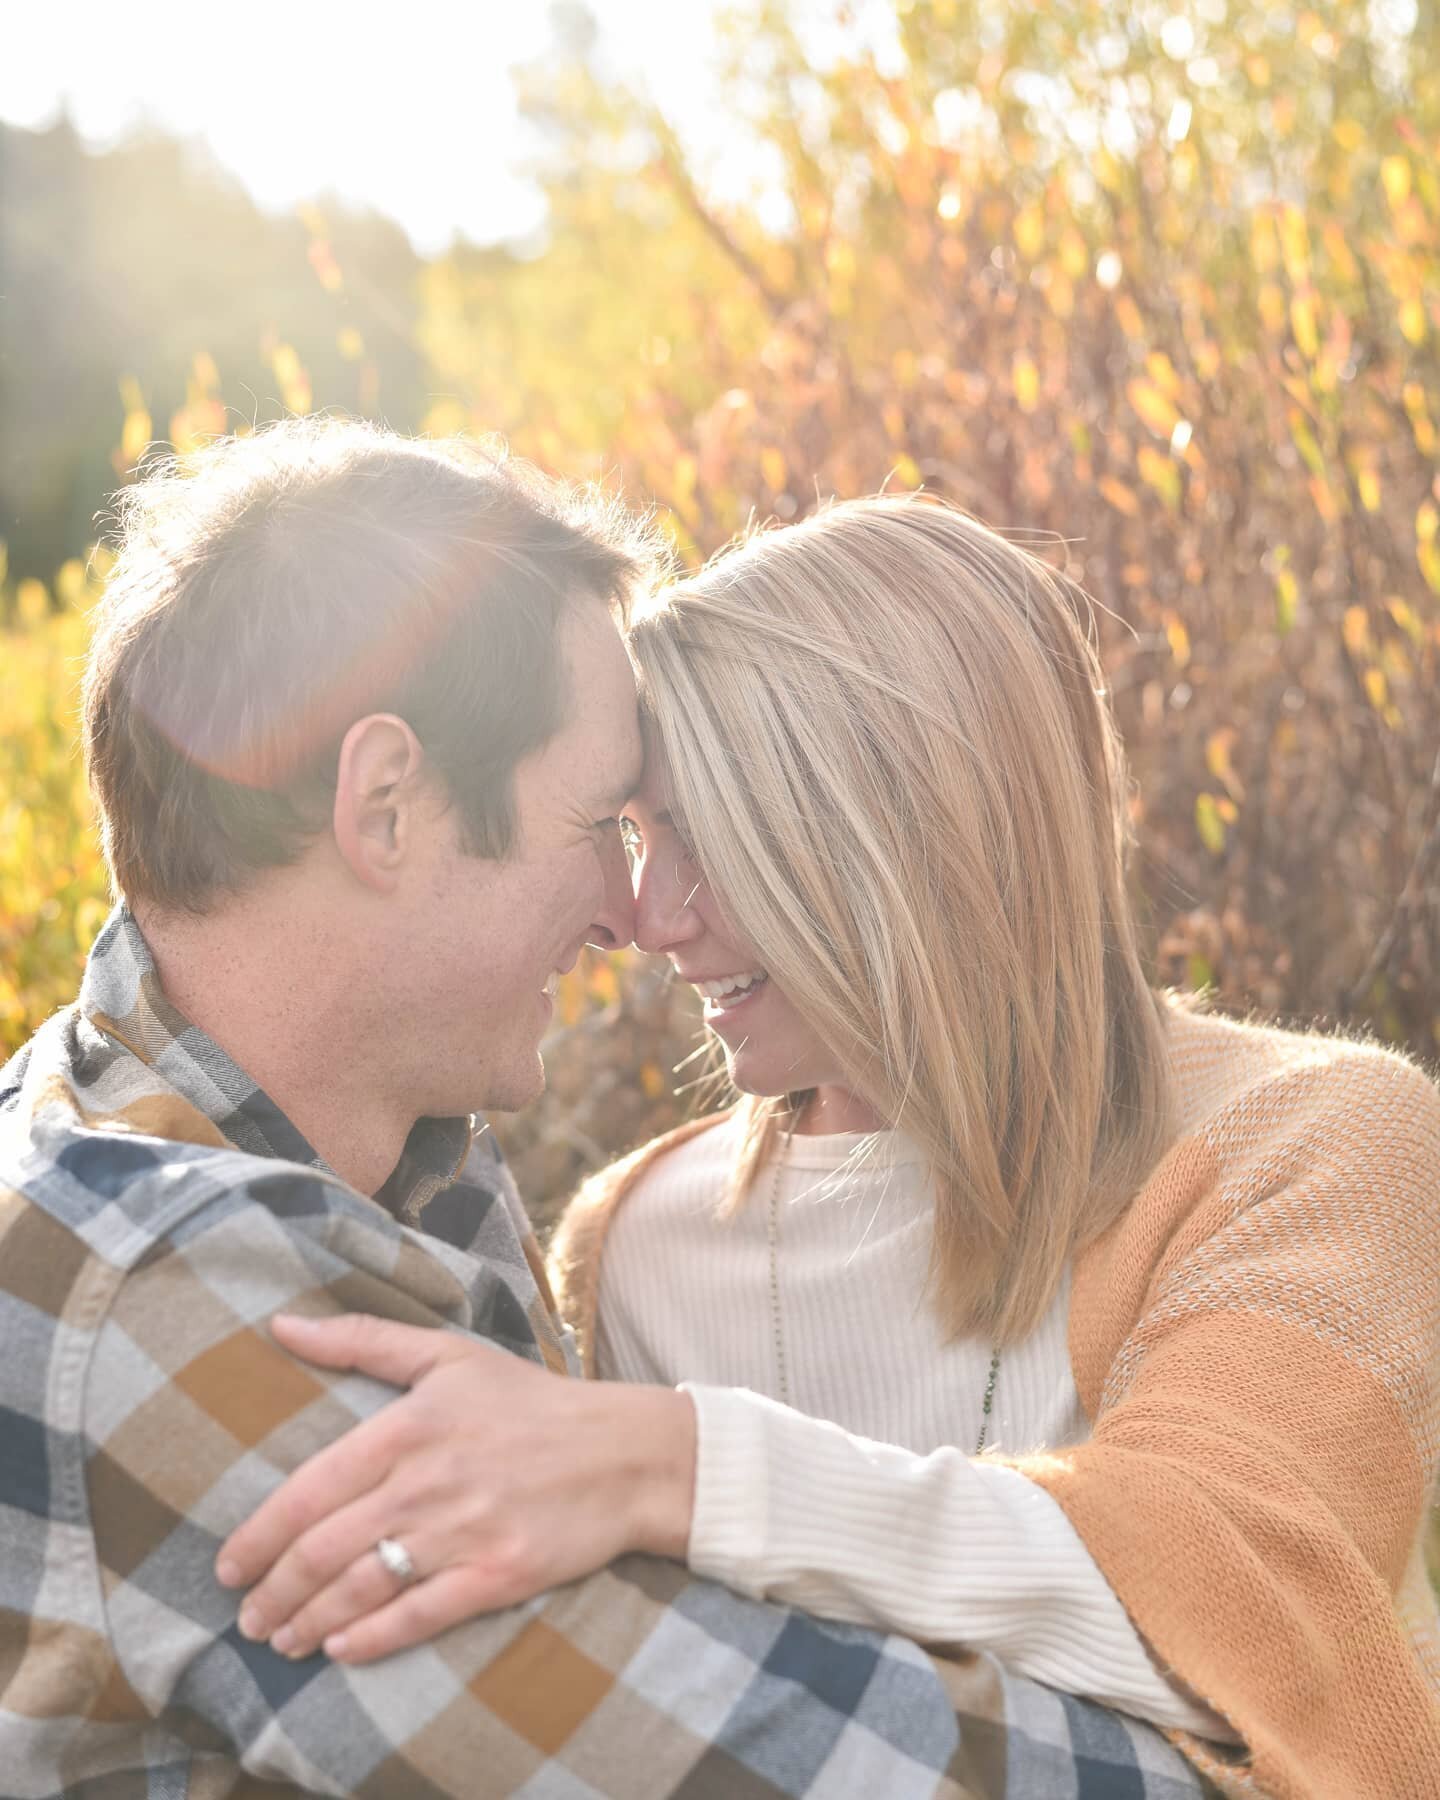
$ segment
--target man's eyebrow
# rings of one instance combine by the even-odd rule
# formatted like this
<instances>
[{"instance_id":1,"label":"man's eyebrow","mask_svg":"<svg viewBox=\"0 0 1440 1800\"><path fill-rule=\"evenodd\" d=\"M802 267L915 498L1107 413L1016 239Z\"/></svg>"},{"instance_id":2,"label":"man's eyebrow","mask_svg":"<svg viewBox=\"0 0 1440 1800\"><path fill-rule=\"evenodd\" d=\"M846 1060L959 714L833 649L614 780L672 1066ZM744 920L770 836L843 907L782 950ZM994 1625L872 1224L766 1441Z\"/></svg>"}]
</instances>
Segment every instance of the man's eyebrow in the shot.
<instances>
[{"instance_id":1,"label":"man's eyebrow","mask_svg":"<svg viewBox=\"0 0 1440 1800\"><path fill-rule=\"evenodd\" d=\"M631 800L640 786L643 775L642 770L638 767L629 773L617 788L611 790L601 803L607 812L617 813Z\"/></svg>"}]
</instances>

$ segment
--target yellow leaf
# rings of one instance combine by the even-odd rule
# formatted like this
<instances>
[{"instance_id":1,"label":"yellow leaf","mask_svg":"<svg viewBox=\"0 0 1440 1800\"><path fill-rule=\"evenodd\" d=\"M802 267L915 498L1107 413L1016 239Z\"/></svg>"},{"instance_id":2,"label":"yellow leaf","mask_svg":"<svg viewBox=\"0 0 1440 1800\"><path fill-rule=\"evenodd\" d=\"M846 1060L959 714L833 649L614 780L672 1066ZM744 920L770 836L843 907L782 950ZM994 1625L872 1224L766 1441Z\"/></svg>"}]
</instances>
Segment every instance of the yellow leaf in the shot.
<instances>
[{"instance_id":1,"label":"yellow leaf","mask_svg":"<svg viewBox=\"0 0 1440 1800\"><path fill-rule=\"evenodd\" d=\"M1277 222L1282 258L1288 276L1293 284L1298 285L1308 280L1310 265L1310 251L1308 230L1304 212L1296 205L1286 204L1280 210Z\"/></svg>"},{"instance_id":2,"label":"yellow leaf","mask_svg":"<svg viewBox=\"0 0 1440 1800\"><path fill-rule=\"evenodd\" d=\"M762 477L768 489L773 493L779 494L785 490L788 471L785 456L781 450L771 445L761 450L760 461Z\"/></svg>"},{"instance_id":3,"label":"yellow leaf","mask_svg":"<svg viewBox=\"0 0 1440 1800\"><path fill-rule=\"evenodd\" d=\"M1238 738L1238 732L1234 727L1226 726L1212 733L1207 740L1205 750L1207 766L1213 777L1222 783L1233 800L1239 801L1244 799L1243 783L1232 765L1231 752Z\"/></svg>"},{"instance_id":4,"label":"yellow leaf","mask_svg":"<svg viewBox=\"0 0 1440 1800\"><path fill-rule=\"evenodd\" d=\"M1437 533L1440 529L1440 513L1435 504L1427 500L1418 509L1416 521L1416 547L1417 562L1428 584L1434 592L1440 593L1440 546L1437 542Z\"/></svg>"},{"instance_id":5,"label":"yellow leaf","mask_svg":"<svg viewBox=\"0 0 1440 1800\"><path fill-rule=\"evenodd\" d=\"M1404 205L1411 192L1411 168L1408 158L1399 154L1392 154L1382 159L1380 172L1386 197L1393 212Z\"/></svg>"},{"instance_id":6,"label":"yellow leaf","mask_svg":"<svg viewBox=\"0 0 1440 1800\"><path fill-rule=\"evenodd\" d=\"M833 240L827 248L825 259L828 273L835 282L848 285L854 281L857 271L857 261L854 249L849 243L842 240Z\"/></svg>"},{"instance_id":7,"label":"yellow leaf","mask_svg":"<svg viewBox=\"0 0 1440 1800\"><path fill-rule=\"evenodd\" d=\"M337 347L342 358L348 361L358 361L364 354L364 341L361 333L354 326L346 326L339 331L337 339Z\"/></svg>"},{"instance_id":8,"label":"yellow leaf","mask_svg":"<svg viewBox=\"0 0 1440 1800\"><path fill-rule=\"evenodd\" d=\"M1183 622L1176 613L1168 611L1164 615L1164 628L1171 652L1177 667L1184 669L1188 664L1191 656L1191 646L1188 632Z\"/></svg>"},{"instance_id":9,"label":"yellow leaf","mask_svg":"<svg viewBox=\"0 0 1440 1800\"><path fill-rule=\"evenodd\" d=\"M1196 799L1194 813L1197 832L1206 849L1216 856L1223 851L1226 839L1226 827L1220 813L1215 795L1203 791Z\"/></svg>"},{"instance_id":10,"label":"yellow leaf","mask_svg":"<svg viewBox=\"0 0 1440 1800\"><path fill-rule=\"evenodd\" d=\"M1282 569L1276 577L1276 628L1282 636L1287 635L1295 623L1298 611L1298 584L1294 575L1289 569Z\"/></svg>"},{"instance_id":11,"label":"yellow leaf","mask_svg":"<svg viewBox=\"0 0 1440 1800\"><path fill-rule=\"evenodd\" d=\"M1087 272L1089 265L1089 252L1085 239L1074 225L1069 225L1062 231L1058 245L1060 264L1066 274L1076 281Z\"/></svg>"},{"instance_id":12,"label":"yellow leaf","mask_svg":"<svg viewBox=\"0 0 1440 1800\"><path fill-rule=\"evenodd\" d=\"M923 475L918 465L912 457L907 454L903 454L896 458L893 468L894 477L906 487L912 490L918 489L923 483Z\"/></svg>"},{"instance_id":13,"label":"yellow leaf","mask_svg":"<svg viewBox=\"0 0 1440 1800\"><path fill-rule=\"evenodd\" d=\"M1111 506L1126 516L1135 516L1139 510L1139 501L1135 493L1114 477L1107 476L1098 482L1098 490Z\"/></svg>"},{"instance_id":14,"label":"yellow leaf","mask_svg":"<svg viewBox=\"0 0 1440 1800\"><path fill-rule=\"evenodd\" d=\"M620 999L620 991L616 972L608 959L599 958L594 961L587 984L591 998L602 1006L612 1004Z\"/></svg>"},{"instance_id":15,"label":"yellow leaf","mask_svg":"<svg viewBox=\"0 0 1440 1800\"><path fill-rule=\"evenodd\" d=\"M1353 657L1365 655L1369 642L1369 621L1367 609L1361 605L1352 605L1346 609L1342 621L1342 635L1345 645Z\"/></svg>"},{"instance_id":16,"label":"yellow leaf","mask_svg":"<svg viewBox=\"0 0 1440 1800\"><path fill-rule=\"evenodd\" d=\"M1399 596L1390 596L1386 602L1386 606L1393 620L1418 649L1423 643L1425 633L1423 623L1411 607Z\"/></svg>"},{"instance_id":17,"label":"yellow leaf","mask_svg":"<svg viewBox=\"0 0 1440 1800\"><path fill-rule=\"evenodd\" d=\"M1026 259L1033 262L1039 258L1045 248L1045 217L1042 207L1033 202L1021 208L1016 214L1013 227L1016 246Z\"/></svg>"},{"instance_id":18,"label":"yellow leaf","mask_svg":"<svg viewBox=\"0 0 1440 1800\"><path fill-rule=\"evenodd\" d=\"M1257 296L1257 306L1261 320L1267 331L1277 333L1283 329L1287 314L1284 293L1278 284L1271 282L1262 285Z\"/></svg>"},{"instance_id":19,"label":"yellow leaf","mask_svg":"<svg viewBox=\"0 0 1440 1800\"><path fill-rule=\"evenodd\" d=\"M1364 671L1363 682L1367 696L1373 709L1379 712L1385 712L1388 701L1388 687L1385 675L1379 668L1371 667Z\"/></svg>"},{"instance_id":20,"label":"yellow leaf","mask_svg":"<svg viewBox=\"0 0 1440 1800\"><path fill-rule=\"evenodd\" d=\"M119 456L122 465L128 469L138 462L153 439L153 425L150 413L143 409L127 411L123 422Z\"/></svg>"},{"instance_id":21,"label":"yellow leaf","mask_svg":"<svg viewBox=\"0 0 1440 1800\"><path fill-rule=\"evenodd\" d=\"M1148 381L1136 377L1127 384L1126 393L1132 407L1149 428L1159 436L1169 439L1181 416L1174 404L1159 387Z\"/></svg>"},{"instance_id":22,"label":"yellow leaf","mask_svg":"<svg viewBox=\"0 0 1440 1800\"><path fill-rule=\"evenodd\" d=\"M1136 454L1137 468L1142 480L1158 494L1170 509L1178 508L1182 492L1179 470L1172 457L1147 445L1141 445Z\"/></svg>"},{"instance_id":23,"label":"yellow leaf","mask_svg":"<svg viewBox=\"0 0 1440 1800\"><path fill-rule=\"evenodd\" d=\"M1358 280L1358 269L1342 228L1336 221L1326 221L1322 232L1326 253L1333 267L1342 280L1351 283Z\"/></svg>"},{"instance_id":24,"label":"yellow leaf","mask_svg":"<svg viewBox=\"0 0 1440 1800\"><path fill-rule=\"evenodd\" d=\"M1381 502L1381 486L1378 476L1372 467L1364 467L1356 471L1356 487L1363 510L1373 514L1379 510Z\"/></svg>"},{"instance_id":25,"label":"yellow leaf","mask_svg":"<svg viewBox=\"0 0 1440 1800\"><path fill-rule=\"evenodd\" d=\"M566 1026L574 1026L585 1014L585 993L582 981L573 973L560 978L557 997L557 1010L561 1023Z\"/></svg>"},{"instance_id":26,"label":"yellow leaf","mask_svg":"<svg viewBox=\"0 0 1440 1800\"><path fill-rule=\"evenodd\" d=\"M653 1061L647 1061L641 1065L639 1073L640 1083L647 1097L653 1100L662 1098L667 1091L667 1082L658 1064Z\"/></svg>"},{"instance_id":27,"label":"yellow leaf","mask_svg":"<svg viewBox=\"0 0 1440 1800\"><path fill-rule=\"evenodd\" d=\"M1411 423L1416 446L1423 455L1431 455L1436 449L1436 432L1428 414L1425 393L1420 382L1406 382L1402 388L1402 400Z\"/></svg>"},{"instance_id":28,"label":"yellow leaf","mask_svg":"<svg viewBox=\"0 0 1440 1800\"><path fill-rule=\"evenodd\" d=\"M1014 392L1021 410L1026 413L1032 413L1037 406L1040 388L1039 371L1033 359L1027 353L1021 352L1014 359L1012 374Z\"/></svg>"},{"instance_id":29,"label":"yellow leaf","mask_svg":"<svg viewBox=\"0 0 1440 1800\"><path fill-rule=\"evenodd\" d=\"M1172 398L1178 398L1180 391L1180 379L1168 355L1161 351L1153 351L1146 356L1146 369L1155 385Z\"/></svg>"},{"instance_id":30,"label":"yellow leaf","mask_svg":"<svg viewBox=\"0 0 1440 1800\"><path fill-rule=\"evenodd\" d=\"M695 455L686 452L676 458L672 474L672 504L687 519L694 518L696 511L694 502L698 476L698 463Z\"/></svg>"},{"instance_id":31,"label":"yellow leaf","mask_svg":"<svg viewBox=\"0 0 1440 1800\"><path fill-rule=\"evenodd\" d=\"M1273 273L1279 263L1279 252L1275 229L1273 214L1264 210L1257 210L1251 217L1251 261L1258 274L1265 275Z\"/></svg>"},{"instance_id":32,"label":"yellow leaf","mask_svg":"<svg viewBox=\"0 0 1440 1800\"><path fill-rule=\"evenodd\" d=\"M1308 360L1314 360L1319 348L1319 339L1316 314L1316 303L1313 291L1307 291L1294 296L1291 302L1290 315L1292 330L1297 344L1302 353Z\"/></svg>"},{"instance_id":33,"label":"yellow leaf","mask_svg":"<svg viewBox=\"0 0 1440 1800\"><path fill-rule=\"evenodd\" d=\"M1312 497L1313 502L1321 518L1327 522L1332 522L1339 516L1341 508L1329 481L1323 475L1313 475L1307 485Z\"/></svg>"},{"instance_id":34,"label":"yellow leaf","mask_svg":"<svg viewBox=\"0 0 1440 1800\"><path fill-rule=\"evenodd\" d=\"M1426 316L1422 300L1417 296L1411 296L1401 304L1398 316L1401 332L1408 342L1415 345L1423 344L1426 334Z\"/></svg>"},{"instance_id":35,"label":"yellow leaf","mask_svg":"<svg viewBox=\"0 0 1440 1800\"><path fill-rule=\"evenodd\" d=\"M1297 411L1290 413L1290 426L1292 439L1313 476L1323 477L1325 470L1323 455L1303 415Z\"/></svg>"},{"instance_id":36,"label":"yellow leaf","mask_svg":"<svg viewBox=\"0 0 1440 1800\"><path fill-rule=\"evenodd\" d=\"M1332 136L1341 149L1351 154L1360 149L1365 141L1365 135L1363 127L1359 122L1348 118L1341 118L1332 125Z\"/></svg>"}]
</instances>

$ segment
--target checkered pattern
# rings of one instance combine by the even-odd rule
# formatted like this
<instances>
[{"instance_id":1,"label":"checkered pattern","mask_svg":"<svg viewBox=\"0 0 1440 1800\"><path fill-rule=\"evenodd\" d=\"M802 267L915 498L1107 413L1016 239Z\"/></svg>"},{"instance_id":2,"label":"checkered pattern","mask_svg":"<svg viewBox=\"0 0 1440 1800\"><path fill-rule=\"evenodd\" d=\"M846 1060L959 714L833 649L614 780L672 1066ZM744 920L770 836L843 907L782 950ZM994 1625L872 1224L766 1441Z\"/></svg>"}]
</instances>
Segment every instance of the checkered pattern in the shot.
<instances>
[{"instance_id":1,"label":"checkered pattern","mask_svg":"<svg viewBox=\"0 0 1440 1800\"><path fill-rule=\"evenodd\" d=\"M563 1367L568 1351L535 1285L532 1254L505 1167L466 1124L422 1122L378 1205L346 1188L245 1076L164 1001L137 926L119 911L97 941L79 1006L54 1018L0 1075L0 1784L9 1800L202 1800L292 1792L363 1797L517 1795L549 1800L677 1794L693 1800L812 1795L1178 1800L1206 1789L1159 1733L1008 1675L988 1657L936 1662L909 1643L745 1600L668 1564L638 1557L371 1668L343 1668L317 1656L295 1664L237 1634L235 1596L217 1587L211 1569L221 1539L306 1456L393 1397L380 1383L313 1370L280 1352L263 1326L274 1309L353 1310L473 1332L525 1356Z\"/></svg>"}]
</instances>

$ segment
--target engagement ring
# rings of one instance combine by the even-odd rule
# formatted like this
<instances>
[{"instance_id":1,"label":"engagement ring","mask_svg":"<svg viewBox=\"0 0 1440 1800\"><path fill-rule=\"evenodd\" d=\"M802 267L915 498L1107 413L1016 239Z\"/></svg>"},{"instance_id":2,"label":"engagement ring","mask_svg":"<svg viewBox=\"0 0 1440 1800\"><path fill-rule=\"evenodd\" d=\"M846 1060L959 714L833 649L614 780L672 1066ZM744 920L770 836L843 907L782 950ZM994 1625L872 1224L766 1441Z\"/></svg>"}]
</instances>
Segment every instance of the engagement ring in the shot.
<instances>
[{"instance_id":1,"label":"engagement ring","mask_svg":"<svg viewBox=\"0 0 1440 1800\"><path fill-rule=\"evenodd\" d=\"M376 1553L385 1570L404 1584L415 1580L417 1572L412 1559L402 1543L395 1539L386 1537L379 1540L375 1547Z\"/></svg>"}]
</instances>

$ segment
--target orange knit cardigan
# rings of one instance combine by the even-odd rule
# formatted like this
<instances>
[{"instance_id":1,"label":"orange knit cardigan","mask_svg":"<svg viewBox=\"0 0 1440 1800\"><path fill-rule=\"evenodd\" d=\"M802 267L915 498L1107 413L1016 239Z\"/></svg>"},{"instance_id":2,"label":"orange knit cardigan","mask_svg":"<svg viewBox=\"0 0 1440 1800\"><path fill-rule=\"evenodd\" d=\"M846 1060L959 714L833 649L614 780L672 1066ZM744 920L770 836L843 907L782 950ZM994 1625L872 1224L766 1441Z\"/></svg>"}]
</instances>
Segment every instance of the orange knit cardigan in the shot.
<instances>
[{"instance_id":1,"label":"orange knit cardigan","mask_svg":"<svg viewBox=\"0 0 1440 1800\"><path fill-rule=\"evenodd\" d=\"M1093 1436L1071 1449L1003 1458L1055 1497L1161 1662L1235 1726L1246 1750L1233 1753L1177 1732L1171 1738L1226 1794L1301 1800L1435 1800L1440 1794L1440 1620L1426 1574L1422 1540L1440 1441L1440 1092L1410 1063L1372 1045L1266 1029L1176 1010L1169 1025L1180 1134L1124 1215L1075 1256L1069 1335L1072 1368ZM551 1277L590 1366L605 1233L616 1209L650 1161L715 1120L708 1118L657 1141L587 1183L564 1217L551 1252Z\"/></svg>"}]
</instances>

